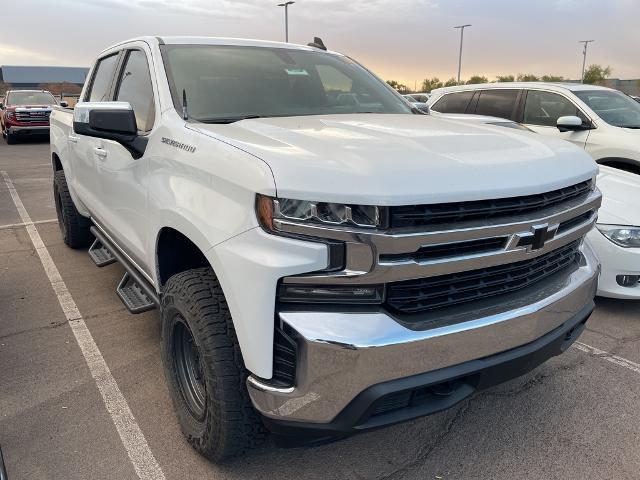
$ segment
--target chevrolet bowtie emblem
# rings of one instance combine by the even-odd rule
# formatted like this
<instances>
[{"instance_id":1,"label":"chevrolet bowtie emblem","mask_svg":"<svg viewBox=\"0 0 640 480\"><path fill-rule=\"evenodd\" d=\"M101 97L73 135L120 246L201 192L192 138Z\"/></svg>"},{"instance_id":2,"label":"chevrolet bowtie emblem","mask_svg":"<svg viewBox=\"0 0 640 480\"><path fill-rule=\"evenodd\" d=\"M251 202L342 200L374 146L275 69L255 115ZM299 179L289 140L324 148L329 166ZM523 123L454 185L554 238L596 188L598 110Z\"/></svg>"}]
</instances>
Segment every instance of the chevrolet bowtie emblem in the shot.
<instances>
[{"instance_id":1,"label":"chevrolet bowtie emblem","mask_svg":"<svg viewBox=\"0 0 640 480\"><path fill-rule=\"evenodd\" d=\"M545 246L546 242L554 238L558 229L558 225L551 226L547 224L533 225L530 231L515 234L510 244L513 248L526 247L527 251L533 251L541 249Z\"/></svg>"}]
</instances>

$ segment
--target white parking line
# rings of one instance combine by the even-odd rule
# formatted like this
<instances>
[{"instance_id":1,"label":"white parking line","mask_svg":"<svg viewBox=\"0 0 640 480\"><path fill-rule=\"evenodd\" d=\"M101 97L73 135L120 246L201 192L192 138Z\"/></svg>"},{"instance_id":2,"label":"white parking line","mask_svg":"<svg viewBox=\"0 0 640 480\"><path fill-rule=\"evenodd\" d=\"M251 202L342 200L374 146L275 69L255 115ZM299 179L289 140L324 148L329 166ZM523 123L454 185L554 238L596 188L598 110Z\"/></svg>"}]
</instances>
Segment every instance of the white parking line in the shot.
<instances>
[{"instance_id":1,"label":"white parking line","mask_svg":"<svg viewBox=\"0 0 640 480\"><path fill-rule=\"evenodd\" d=\"M152 452L125 399L99 350L59 272L21 200L7 172L1 171L2 176L20 216L25 226L50 282L96 384L128 455L140 480L164 480L164 475Z\"/></svg>"},{"instance_id":2,"label":"white parking line","mask_svg":"<svg viewBox=\"0 0 640 480\"><path fill-rule=\"evenodd\" d=\"M0 225L0 230L17 228L24 227L28 225L44 224L49 223L53 223L59 221L56 219L48 219L46 220L35 221L28 223L20 223L10 224Z\"/></svg>"},{"instance_id":3,"label":"white parking line","mask_svg":"<svg viewBox=\"0 0 640 480\"><path fill-rule=\"evenodd\" d=\"M631 361L626 359L583 343L579 342L575 342L573 346L579 350L603 359L614 364L618 365L633 371L640 374L640 364Z\"/></svg>"}]
</instances>

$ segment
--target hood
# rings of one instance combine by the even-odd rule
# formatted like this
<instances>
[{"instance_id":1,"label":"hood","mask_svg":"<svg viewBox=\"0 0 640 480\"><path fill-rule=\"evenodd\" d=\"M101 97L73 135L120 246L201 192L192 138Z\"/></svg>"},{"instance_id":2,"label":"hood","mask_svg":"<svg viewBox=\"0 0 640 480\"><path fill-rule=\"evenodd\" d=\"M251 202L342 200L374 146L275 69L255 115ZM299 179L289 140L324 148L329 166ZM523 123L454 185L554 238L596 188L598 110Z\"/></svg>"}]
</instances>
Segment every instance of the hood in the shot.
<instances>
[{"instance_id":1,"label":"hood","mask_svg":"<svg viewBox=\"0 0 640 480\"><path fill-rule=\"evenodd\" d=\"M41 110L51 110L53 106L49 105L18 105L11 107L7 107L16 111L20 111Z\"/></svg>"},{"instance_id":2,"label":"hood","mask_svg":"<svg viewBox=\"0 0 640 480\"><path fill-rule=\"evenodd\" d=\"M605 166L600 166L600 172L597 178L597 186L601 190L603 197L602 205L599 211L598 220L598 224L626 225L640 226L640 175Z\"/></svg>"},{"instance_id":3,"label":"hood","mask_svg":"<svg viewBox=\"0 0 640 480\"><path fill-rule=\"evenodd\" d=\"M597 168L590 156L570 143L524 132L423 115L389 114L355 114L251 119L228 124L197 124L190 126L205 134L237 147L265 161L273 171L278 197L334 202L388 205L449 202L528 195L556 189L591 178L596 174Z\"/></svg>"}]
</instances>

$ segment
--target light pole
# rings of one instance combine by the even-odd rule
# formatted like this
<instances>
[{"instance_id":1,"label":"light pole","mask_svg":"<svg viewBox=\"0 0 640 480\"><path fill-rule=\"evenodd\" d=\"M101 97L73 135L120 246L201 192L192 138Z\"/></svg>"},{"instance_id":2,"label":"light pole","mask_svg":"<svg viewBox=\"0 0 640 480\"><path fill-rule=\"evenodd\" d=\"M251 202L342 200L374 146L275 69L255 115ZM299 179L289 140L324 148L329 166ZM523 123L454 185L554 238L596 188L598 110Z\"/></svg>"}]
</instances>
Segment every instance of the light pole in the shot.
<instances>
[{"instance_id":1,"label":"light pole","mask_svg":"<svg viewBox=\"0 0 640 480\"><path fill-rule=\"evenodd\" d=\"M583 60L582 71L581 82L584 83L585 70L586 64L586 58L588 46L588 44L594 42L594 40L586 40L584 41L580 41L577 43L582 43L584 44L583 53Z\"/></svg>"},{"instance_id":2,"label":"light pole","mask_svg":"<svg viewBox=\"0 0 640 480\"><path fill-rule=\"evenodd\" d=\"M294 1L289 1L282 3L277 5L277 6L284 7L285 13L285 40L288 44L288 9L289 5L291 5L295 3Z\"/></svg>"},{"instance_id":3,"label":"light pole","mask_svg":"<svg viewBox=\"0 0 640 480\"><path fill-rule=\"evenodd\" d=\"M460 29L460 44L459 55L458 70L457 81L458 85L460 83L461 69L462 54L463 48L463 39L464 29L467 27L473 26L470 24L466 24L464 25L457 26L453 27L456 29Z\"/></svg>"}]
</instances>

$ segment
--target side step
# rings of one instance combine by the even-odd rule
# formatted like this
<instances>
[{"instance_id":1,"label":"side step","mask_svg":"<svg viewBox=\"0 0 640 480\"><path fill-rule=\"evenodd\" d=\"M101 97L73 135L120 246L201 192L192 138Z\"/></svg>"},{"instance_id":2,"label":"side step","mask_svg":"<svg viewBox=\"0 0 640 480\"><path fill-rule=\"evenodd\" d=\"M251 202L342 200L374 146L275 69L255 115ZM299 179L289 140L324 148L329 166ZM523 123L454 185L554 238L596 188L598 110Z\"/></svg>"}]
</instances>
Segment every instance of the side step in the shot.
<instances>
[{"instance_id":1,"label":"side step","mask_svg":"<svg viewBox=\"0 0 640 480\"><path fill-rule=\"evenodd\" d=\"M119 297L131 314L135 314L150 310L159 306L160 302L154 287L118 249L97 227L93 226L89 229L96 238L96 242L99 242L101 252L107 252L122 265L126 272L119 284L116 290Z\"/></svg>"},{"instance_id":2,"label":"side step","mask_svg":"<svg viewBox=\"0 0 640 480\"><path fill-rule=\"evenodd\" d=\"M136 280L126 271L116 290L118 295L129 311L130 313L135 314L144 312L155 308L156 304L153 299L146 293L144 288L136 282Z\"/></svg>"},{"instance_id":3,"label":"side step","mask_svg":"<svg viewBox=\"0 0 640 480\"><path fill-rule=\"evenodd\" d=\"M98 267L103 267L111 264L117 261L116 257L113 254L97 237L96 238L91 246L88 251L89 255L94 262Z\"/></svg>"},{"instance_id":4,"label":"side step","mask_svg":"<svg viewBox=\"0 0 640 480\"><path fill-rule=\"evenodd\" d=\"M7 474L5 466L3 459L2 452L0 448L0 480L8 480Z\"/></svg>"}]
</instances>

